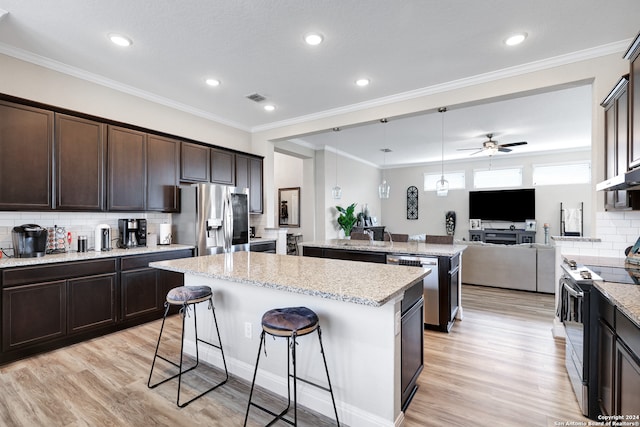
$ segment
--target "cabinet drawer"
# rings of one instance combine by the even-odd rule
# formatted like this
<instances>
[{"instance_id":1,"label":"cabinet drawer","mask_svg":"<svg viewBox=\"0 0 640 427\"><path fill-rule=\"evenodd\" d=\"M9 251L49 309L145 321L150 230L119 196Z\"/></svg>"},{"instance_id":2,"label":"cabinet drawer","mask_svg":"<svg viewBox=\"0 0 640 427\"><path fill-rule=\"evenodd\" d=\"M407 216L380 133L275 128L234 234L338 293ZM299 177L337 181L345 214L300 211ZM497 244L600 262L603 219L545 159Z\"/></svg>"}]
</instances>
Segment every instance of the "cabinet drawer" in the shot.
<instances>
[{"instance_id":1,"label":"cabinet drawer","mask_svg":"<svg viewBox=\"0 0 640 427\"><path fill-rule=\"evenodd\" d=\"M2 275L2 282L4 288L8 287L38 282L42 282L73 278L78 277L112 273L116 272L117 260L113 258L85 261L59 263L45 266L41 265L29 267L12 268L3 270Z\"/></svg>"},{"instance_id":2,"label":"cabinet drawer","mask_svg":"<svg viewBox=\"0 0 640 427\"><path fill-rule=\"evenodd\" d=\"M460 255L457 255L450 258L450 270L448 271L452 272L458 268L460 260Z\"/></svg>"},{"instance_id":3,"label":"cabinet drawer","mask_svg":"<svg viewBox=\"0 0 640 427\"><path fill-rule=\"evenodd\" d=\"M165 252L153 253L141 255L126 256L121 259L121 270L123 271L143 268L147 268L150 262L153 262L167 260L190 257L194 256L192 249L184 249L186 250L181 250Z\"/></svg>"},{"instance_id":4,"label":"cabinet drawer","mask_svg":"<svg viewBox=\"0 0 640 427\"><path fill-rule=\"evenodd\" d=\"M615 330L618 336L629 348L637 357L640 357L640 328L636 325L622 313L616 309L615 316L616 325Z\"/></svg>"},{"instance_id":5,"label":"cabinet drawer","mask_svg":"<svg viewBox=\"0 0 640 427\"><path fill-rule=\"evenodd\" d=\"M274 241L270 241L268 242L255 242L250 244L250 251L255 252L263 252L276 253L276 242Z\"/></svg>"}]
</instances>

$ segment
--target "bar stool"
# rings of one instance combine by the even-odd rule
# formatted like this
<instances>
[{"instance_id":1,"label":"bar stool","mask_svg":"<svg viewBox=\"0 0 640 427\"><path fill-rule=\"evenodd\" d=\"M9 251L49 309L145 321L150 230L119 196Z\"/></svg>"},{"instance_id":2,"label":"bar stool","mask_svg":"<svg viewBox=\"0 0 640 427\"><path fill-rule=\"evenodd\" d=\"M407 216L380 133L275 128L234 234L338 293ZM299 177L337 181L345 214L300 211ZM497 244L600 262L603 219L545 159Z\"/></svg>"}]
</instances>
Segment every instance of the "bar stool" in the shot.
<instances>
[{"instance_id":1,"label":"bar stool","mask_svg":"<svg viewBox=\"0 0 640 427\"><path fill-rule=\"evenodd\" d=\"M178 389L176 402L177 406L181 408L185 406L227 382L229 376L223 349L212 299L213 295L211 288L207 286L180 286L170 290L166 296L165 311L148 382L148 387L152 388L178 377ZM225 375L225 379L212 387L183 403L180 403L180 397L182 381L182 375L196 368L199 363L199 356L198 343L203 343L220 350L224 367ZM171 306L177 306L181 306L179 313L182 317L182 332L181 337L180 360L179 364L172 361L163 356L158 354L163 331L167 315ZM196 310L195 304L208 301L208 308L212 311L219 345L198 338ZM184 342L185 320L191 308L193 310L193 314L196 345L196 360L195 365L183 371ZM157 357L180 369L178 373L170 377L153 384L151 382L154 369Z\"/></svg>"},{"instance_id":2,"label":"bar stool","mask_svg":"<svg viewBox=\"0 0 640 427\"><path fill-rule=\"evenodd\" d=\"M269 310L262 316L262 330L255 369L245 417L244 426L246 427L251 405L275 417L268 425L280 420L297 427L297 381L300 380L330 393L337 424L339 426L338 416L321 337L321 330L317 314L306 307L292 307ZM252 398L260 359L260 354L265 341L266 334L276 337L286 337L289 350L287 354L287 380L288 400L287 407L278 414L258 404L252 402ZM328 384L328 388L318 384L297 377L296 366L296 338L313 332L317 331ZM284 418L291 406L291 395L290 378L293 378L293 401L294 417L293 421ZM293 374L291 374L291 365L293 365Z\"/></svg>"}]
</instances>

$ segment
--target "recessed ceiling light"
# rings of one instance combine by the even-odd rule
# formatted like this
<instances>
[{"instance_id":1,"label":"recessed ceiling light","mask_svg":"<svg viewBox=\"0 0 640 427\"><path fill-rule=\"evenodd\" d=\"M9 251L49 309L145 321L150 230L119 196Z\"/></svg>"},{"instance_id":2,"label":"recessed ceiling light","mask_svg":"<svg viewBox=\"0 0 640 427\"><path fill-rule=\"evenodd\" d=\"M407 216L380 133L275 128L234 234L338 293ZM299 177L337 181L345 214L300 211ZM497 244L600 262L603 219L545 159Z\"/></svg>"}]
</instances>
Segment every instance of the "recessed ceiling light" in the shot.
<instances>
[{"instance_id":1,"label":"recessed ceiling light","mask_svg":"<svg viewBox=\"0 0 640 427\"><path fill-rule=\"evenodd\" d=\"M277 108L275 106L271 104L268 104L263 107L265 109L263 110L269 111L273 111Z\"/></svg>"},{"instance_id":2,"label":"recessed ceiling light","mask_svg":"<svg viewBox=\"0 0 640 427\"><path fill-rule=\"evenodd\" d=\"M127 47L132 45L132 43L133 43L131 39L123 35L114 33L112 33L108 35L109 39L115 44L119 46Z\"/></svg>"},{"instance_id":3,"label":"recessed ceiling light","mask_svg":"<svg viewBox=\"0 0 640 427\"><path fill-rule=\"evenodd\" d=\"M321 34L317 33L309 33L305 35L304 39L307 44L314 46L321 44L323 41L323 37Z\"/></svg>"},{"instance_id":4,"label":"recessed ceiling light","mask_svg":"<svg viewBox=\"0 0 640 427\"><path fill-rule=\"evenodd\" d=\"M367 78L361 78L357 80L356 79L355 84L358 86L362 87L366 86L370 84L370 80Z\"/></svg>"},{"instance_id":5,"label":"recessed ceiling light","mask_svg":"<svg viewBox=\"0 0 640 427\"><path fill-rule=\"evenodd\" d=\"M214 87L215 87L219 86L221 82L219 80L212 78L207 78L205 81L207 85Z\"/></svg>"},{"instance_id":6,"label":"recessed ceiling light","mask_svg":"<svg viewBox=\"0 0 640 427\"><path fill-rule=\"evenodd\" d=\"M504 42L506 45L511 46L517 45L521 43L526 39L527 35L527 33L518 33L520 34L515 34L507 38Z\"/></svg>"}]
</instances>

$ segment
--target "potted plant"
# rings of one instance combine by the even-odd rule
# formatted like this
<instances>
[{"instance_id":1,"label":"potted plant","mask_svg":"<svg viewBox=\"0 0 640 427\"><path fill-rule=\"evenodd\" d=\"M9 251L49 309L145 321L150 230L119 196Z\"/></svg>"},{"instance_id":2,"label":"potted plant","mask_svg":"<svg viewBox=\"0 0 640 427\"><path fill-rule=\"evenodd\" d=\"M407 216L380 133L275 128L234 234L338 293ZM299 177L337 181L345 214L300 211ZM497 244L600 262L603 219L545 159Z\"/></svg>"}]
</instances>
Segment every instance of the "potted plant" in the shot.
<instances>
[{"instance_id":1,"label":"potted plant","mask_svg":"<svg viewBox=\"0 0 640 427\"><path fill-rule=\"evenodd\" d=\"M337 210L340 214L337 220L340 227L344 232L346 236L350 236L351 231L357 220L356 214L354 214L356 203L353 203L346 208L346 209L340 206L336 206Z\"/></svg>"}]
</instances>

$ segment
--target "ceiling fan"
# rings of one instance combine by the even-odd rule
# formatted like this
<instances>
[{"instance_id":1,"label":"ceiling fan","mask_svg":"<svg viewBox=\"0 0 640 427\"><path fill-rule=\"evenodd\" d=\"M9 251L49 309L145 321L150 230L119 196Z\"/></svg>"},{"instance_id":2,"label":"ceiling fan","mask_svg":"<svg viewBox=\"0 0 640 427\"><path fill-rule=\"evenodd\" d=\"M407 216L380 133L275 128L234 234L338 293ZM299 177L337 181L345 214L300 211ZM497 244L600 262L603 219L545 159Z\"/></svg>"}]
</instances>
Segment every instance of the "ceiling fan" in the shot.
<instances>
[{"instance_id":1,"label":"ceiling fan","mask_svg":"<svg viewBox=\"0 0 640 427\"><path fill-rule=\"evenodd\" d=\"M525 145L528 143L525 141L503 144L499 144L497 141L492 140L493 134L490 133L485 136L489 139L484 141L481 148L466 148L458 149L459 151L470 150L478 150L473 153L469 155L474 155L480 153L484 151L488 151L490 156L498 152L511 152L512 150L506 147L512 147L521 145Z\"/></svg>"}]
</instances>

